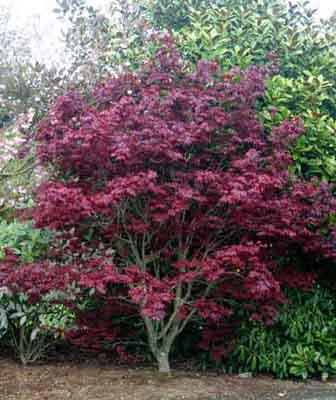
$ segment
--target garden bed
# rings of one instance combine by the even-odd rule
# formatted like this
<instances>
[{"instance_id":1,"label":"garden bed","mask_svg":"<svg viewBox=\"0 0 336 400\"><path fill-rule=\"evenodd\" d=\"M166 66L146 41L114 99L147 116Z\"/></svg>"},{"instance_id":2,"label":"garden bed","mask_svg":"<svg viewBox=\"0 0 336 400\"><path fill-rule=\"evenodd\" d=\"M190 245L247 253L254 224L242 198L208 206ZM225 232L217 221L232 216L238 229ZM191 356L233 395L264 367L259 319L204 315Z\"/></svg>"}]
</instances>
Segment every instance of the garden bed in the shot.
<instances>
[{"instance_id":1,"label":"garden bed","mask_svg":"<svg viewBox=\"0 0 336 400\"><path fill-rule=\"evenodd\" d=\"M149 369L130 369L91 362L78 363L72 362L56 362L27 367L23 367L13 361L2 359L0 363L1 372L0 379L0 398L8 400L124 400L249 400L263 400L286 399L294 400L309 399L331 400L336 398L336 383L324 383L313 381L306 383L301 383L289 381L279 381L268 377L246 378L211 373L205 374L178 371L171 377L162 377Z\"/></svg>"}]
</instances>

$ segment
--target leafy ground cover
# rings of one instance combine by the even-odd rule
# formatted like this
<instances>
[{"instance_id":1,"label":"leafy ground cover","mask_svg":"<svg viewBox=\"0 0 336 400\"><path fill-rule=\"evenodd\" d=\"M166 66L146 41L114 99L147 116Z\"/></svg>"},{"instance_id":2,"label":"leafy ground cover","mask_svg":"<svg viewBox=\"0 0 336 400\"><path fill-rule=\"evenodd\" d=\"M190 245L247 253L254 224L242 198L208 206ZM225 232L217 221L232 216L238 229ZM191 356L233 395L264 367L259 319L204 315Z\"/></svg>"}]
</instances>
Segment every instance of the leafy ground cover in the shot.
<instances>
[{"instance_id":1,"label":"leafy ground cover","mask_svg":"<svg viewBox=\"0 0 336 400\"><path fill-rule=\"evenodd\" d=\"M26 368L4 359L0 363L1 372L0 381L0 398L8 400L62 400L66 399L77 400L219 400L266 400L285 399L290 400L313 399L335 399L336 383L323 383L312 381L306 384L290 381L278 381L268 377L248 378L247 379L236 376L209 374L199 374L183 372L176 372L170 377L163 377L148 369L129 369L94 363L56 363Z\"/></svg>"}]
</instances>

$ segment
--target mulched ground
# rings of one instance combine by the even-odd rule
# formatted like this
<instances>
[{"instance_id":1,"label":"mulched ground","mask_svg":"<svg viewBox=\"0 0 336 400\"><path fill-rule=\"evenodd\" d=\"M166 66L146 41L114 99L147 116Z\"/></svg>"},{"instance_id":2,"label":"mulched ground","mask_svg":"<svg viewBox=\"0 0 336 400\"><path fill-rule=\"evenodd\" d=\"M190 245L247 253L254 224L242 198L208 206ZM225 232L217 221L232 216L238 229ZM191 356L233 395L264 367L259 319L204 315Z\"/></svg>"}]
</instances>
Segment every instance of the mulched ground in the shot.
<instances>
[{"instance_id":1,"label":"mulched ground","mask_svg":"<svg viewBox=\"0 0 336 400\"><path fill-rule=\"evenodd\" d=\"M162 377L150 369L130 369L90 362L86 363L57 362L25 367L6 359L0 359L0 400L7 400L160 400L265 400L284 399L288 400L301 399L321 399L336 400L336 383L309 382L305 384L288 381L278 381L268 377L246 378L225 375L189 373L180 371L173 373L171 377ZM324 394L329 397L316 397Z\"/></svg>"}]
</instances>

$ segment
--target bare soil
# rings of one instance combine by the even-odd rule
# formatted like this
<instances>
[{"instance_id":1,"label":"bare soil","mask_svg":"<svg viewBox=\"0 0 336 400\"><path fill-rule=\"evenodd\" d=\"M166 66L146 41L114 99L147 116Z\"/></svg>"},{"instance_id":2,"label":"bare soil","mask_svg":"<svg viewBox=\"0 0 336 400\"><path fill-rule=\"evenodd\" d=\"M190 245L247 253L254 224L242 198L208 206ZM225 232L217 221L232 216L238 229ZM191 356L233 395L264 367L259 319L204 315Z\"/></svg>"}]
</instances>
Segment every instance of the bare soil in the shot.
<instances>
[{"instance_id":1,"label":"bare soil","mask_svg":"<svg viewBox=\"0 0 336 400\"><path fill-rule=\"evenodd\" d=\"M24 367L10 360L0 358L0 400L154 400L272 400L277 399L296 400L307 399L336 400L336 383L325 383L314 381L307 383L301 383L289 381L280 381L267 377L248 378L210 373L202 374L178 371L167 377L159 376L153 369L137 368L130 369L96 363L51 362L39 365Z\"/></svg>"}]
</instances>

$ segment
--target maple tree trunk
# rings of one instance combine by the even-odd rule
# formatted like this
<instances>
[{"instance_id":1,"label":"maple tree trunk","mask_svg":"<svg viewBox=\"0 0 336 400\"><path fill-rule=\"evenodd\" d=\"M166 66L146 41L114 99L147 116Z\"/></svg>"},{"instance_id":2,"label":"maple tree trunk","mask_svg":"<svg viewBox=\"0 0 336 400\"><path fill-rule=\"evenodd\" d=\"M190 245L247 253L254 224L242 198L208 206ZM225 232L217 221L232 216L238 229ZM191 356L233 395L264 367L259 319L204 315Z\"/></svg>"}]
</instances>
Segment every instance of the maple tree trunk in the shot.
<instances>
[{"instance_id":1,"label":"maple tree trunk","mask_svg":"<svg viewBox=\"0 0 336 400\"><path fill-rule=\"evenodd\" d=\"M164 351L159 352L159 354L155 355L158 363L159 372L162 373L169 374L170 372L169 353Z\"/></svg>"}]
</instances>

